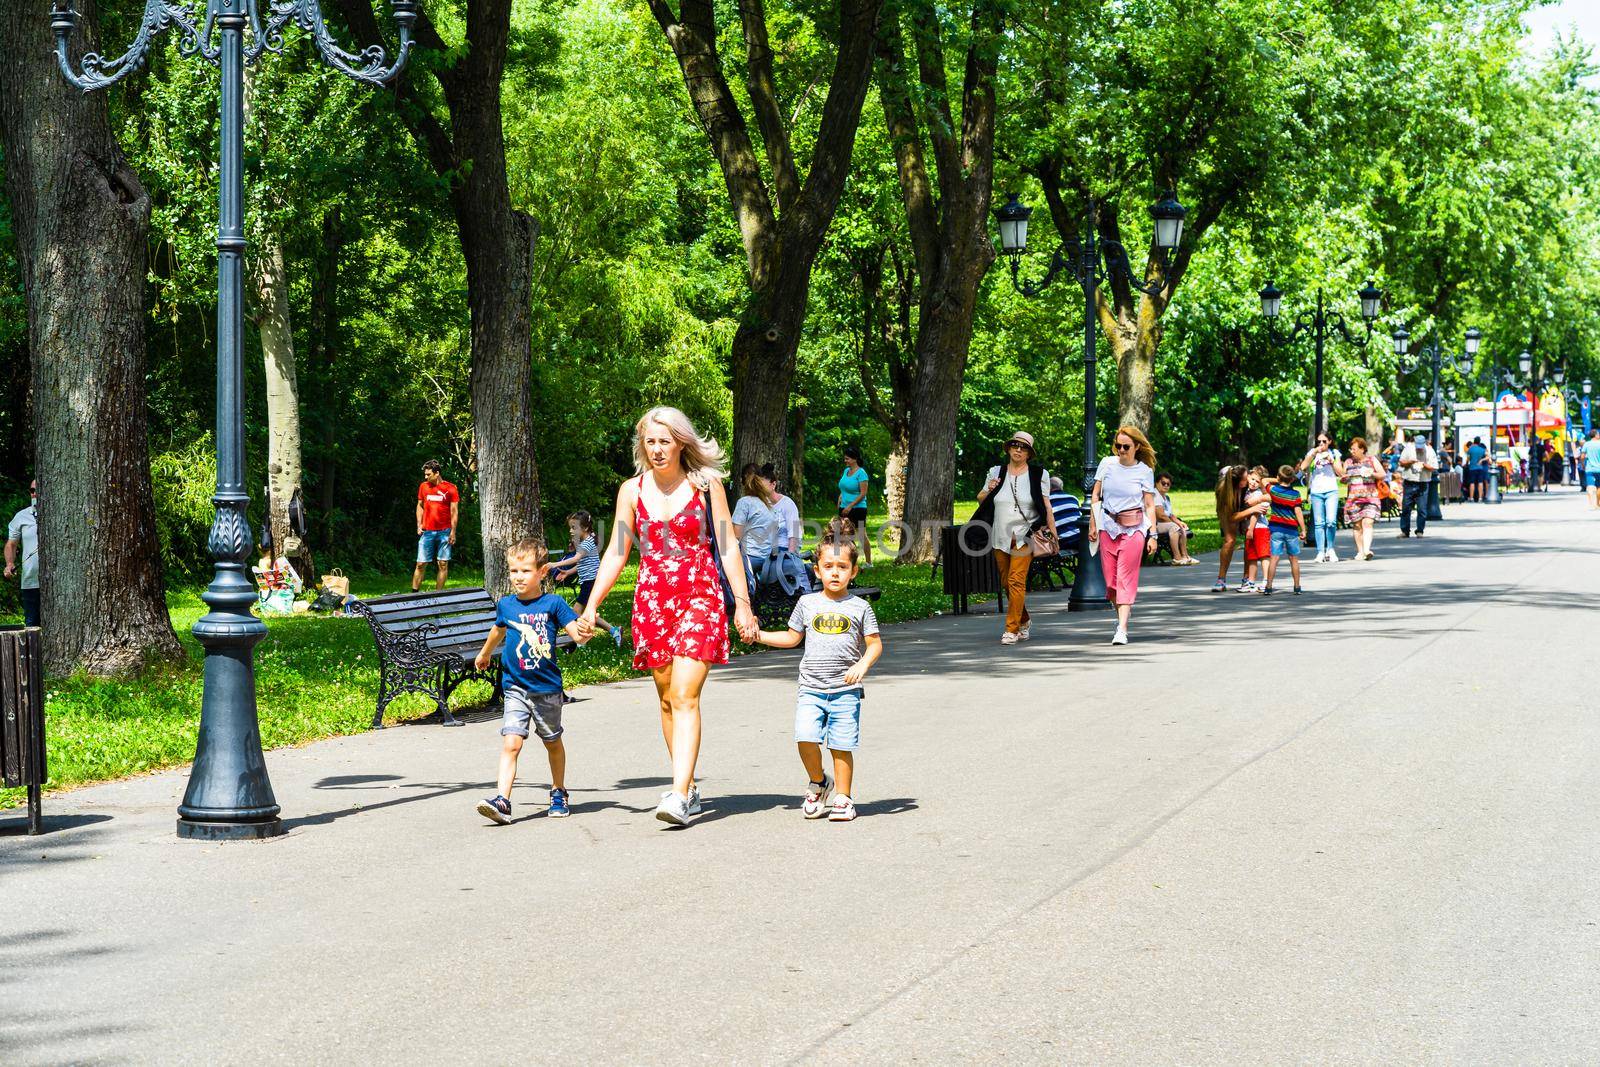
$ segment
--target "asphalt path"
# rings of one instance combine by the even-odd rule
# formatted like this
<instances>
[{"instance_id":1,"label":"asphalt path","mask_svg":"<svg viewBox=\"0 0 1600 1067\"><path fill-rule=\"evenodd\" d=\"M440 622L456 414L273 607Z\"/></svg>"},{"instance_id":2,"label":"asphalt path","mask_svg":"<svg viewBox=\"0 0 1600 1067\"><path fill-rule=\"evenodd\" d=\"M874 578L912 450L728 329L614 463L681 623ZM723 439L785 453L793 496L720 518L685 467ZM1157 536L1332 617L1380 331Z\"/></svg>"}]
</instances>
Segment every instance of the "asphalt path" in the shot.
<instances>
[{"instance_id":1,"label":"asphalt path","mask_svg":"<svg viewBox=\"0 0 1600 1067\"><path fill-rule=\"evenodd\" d=\"M496 771L497 719L482 711L462 730L420 724L269 753L268 765L291 832L273 842L221 845L179 841L172 830L185 772L180 770L50 797L48 836L19 837L14 811L0 821L0 1063L879 1063L1600 1062L1600 720L1593 695L1600 522L1571 491L1499 506L1454 506L1421 542L1381 529L1377 561L1306 566L1305 595L1209 594L1214 567L1148 569L1128 647L1109 647L1110 614L1068 614L1064 594L1034 596L1034 640L1003 649L993 609L887 628L884 658L867 683L854 824L803 821L791 729L796 652L766 653L714 671L705 699L704 816L689 829L666 829L649 814L669 774L647 681L586 689L567 711L572 819L542 816L543 753L525 752L513 826L491 827L473 812Z\"/></svg>"}]
</instances>

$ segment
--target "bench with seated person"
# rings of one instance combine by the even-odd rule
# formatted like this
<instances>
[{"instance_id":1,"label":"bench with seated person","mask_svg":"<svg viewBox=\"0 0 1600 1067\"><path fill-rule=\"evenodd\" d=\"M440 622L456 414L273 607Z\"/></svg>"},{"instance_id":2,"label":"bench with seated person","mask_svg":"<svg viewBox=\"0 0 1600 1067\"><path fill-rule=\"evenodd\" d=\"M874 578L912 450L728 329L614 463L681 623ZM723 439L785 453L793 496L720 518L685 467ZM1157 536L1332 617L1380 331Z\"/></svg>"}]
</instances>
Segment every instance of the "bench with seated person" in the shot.
<instances>
[{"instance_id":1,"label":"bench with seated person","mask_svg":"<svg viewBox=\"0 0 1600 1067\"><path fill-rule=\"evenodd\" d=\"M1173 482L1170 472L1162 471L1156 475L1155 524L1154 535L1157 540L1156 560L1160 561L1164 556L1174 565L1181 566L1196 565L1199 561L1190 554L1188 546L1192 532L1191 528L1177 517L1170 499Z\"/></svg>"}]
</instances>

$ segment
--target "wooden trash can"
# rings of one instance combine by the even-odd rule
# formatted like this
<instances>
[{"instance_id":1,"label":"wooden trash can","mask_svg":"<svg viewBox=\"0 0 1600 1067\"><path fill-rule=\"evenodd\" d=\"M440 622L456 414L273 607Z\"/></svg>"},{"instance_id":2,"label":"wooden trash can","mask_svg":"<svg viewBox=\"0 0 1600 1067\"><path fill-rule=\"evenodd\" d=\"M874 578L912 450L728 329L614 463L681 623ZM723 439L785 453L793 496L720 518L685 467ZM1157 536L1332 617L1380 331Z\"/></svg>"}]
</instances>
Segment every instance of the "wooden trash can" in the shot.
<instances>
[{"instance_id":1,"label":"wooden trash can","mask_svg":"<svg viewBox=\"0 0 1600 1067\"><path fill-rule=\"evenodd\" d=\"M41 668L41 631L37 628L0 626L0 779L6 787L27 786L29 834L42 833L41 789L47 777L44 723L44 691Z\"/></svg>"}]
</instances>

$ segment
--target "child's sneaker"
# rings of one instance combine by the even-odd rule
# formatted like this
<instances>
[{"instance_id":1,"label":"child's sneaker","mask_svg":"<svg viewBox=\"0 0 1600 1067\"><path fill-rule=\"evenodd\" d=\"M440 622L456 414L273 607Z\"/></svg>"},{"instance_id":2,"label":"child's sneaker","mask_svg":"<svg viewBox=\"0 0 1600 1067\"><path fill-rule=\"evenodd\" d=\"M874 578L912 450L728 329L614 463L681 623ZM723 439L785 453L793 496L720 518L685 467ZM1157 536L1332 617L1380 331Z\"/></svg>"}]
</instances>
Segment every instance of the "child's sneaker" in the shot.
<instances>
[{"instance_id":1,"label":"child's sneaker","mask_svg":"<svg viewBox=\"0 0 1600 1067\"><path fill-rule=\"evenodd\" d=\"M829 814L828 804L834 783L825 773L822 783L809 782L802 804L802 815L807 819L819 819Z\"/></svg>"},{"instance_id":2,"label":"child's sneaker","mask_svg":"<svg viewBox=\"0 0 1600 1067\"><path fill-rule=\"evenodd\" d=\"M833 802L828 814L829 821L842 822L852 821L857 813L852 798L842 793L834 797Z\"/></svg>"},{"instance_id":3,"label":"child's sneaker","mask_svg":"<svg viewBox=\"0 0 1600 1067\"><path fill-rule=\"evenodd\" d=\"M1271 585L1267 585L1262 587L1259 591L1262 595L1271 595L1274 591Z\"/></svg>"},{"instance_id":4,"label":"child's sneaker","mask_svg":"<svg viewBox=\"0 0 1600 1067\"><path fill-rule=\"evenodd\" d=\"M1211 588L1211 592L1223 592L1227 591L1227 584L1225 580L1218 578Z\"/></svg>"},{"instance_id":5,"label":"child's sneaker","mask_svg":"<svg viewBox=\"0 0 1600 1067\"><path fill-rule=\"evenodd\" d=\"M1297 585L1293 587L1293 593L1297 595L1302 593L1302 586Z\"/></svg>"},{"instance_id":6,"label":"child's sneaker","mask_svg":"<svg viewBox=\"0 0 1600 1067\"><path fill-rule=\"evenodd\" d=\"M687 825L692 816L689 811L688 798L681 794L669 791L661 800L655 812L655 816L658 820L675 825Z\"/></svg>"},{"instance_id":7,"label":"child's sneaker","mask_svg":"<svg viewBox=\"0 0 1600 1067\"><path fill-rule=\"evenodd\" d=\"M1249 593L1258 591L1258 587L1254 581L1250 580L1244 580L1237 586L1235 591L1241 593Z\"/></svg>"},{"instance_id":8,"label":"child's sneaker","mask_svg":"<svg viewBox=\"0 0 1600 1067\"><path fill-rule=\"evenodd\" d=\"M563 789L551 789L550 794L550 802L547 811L548 816L554 818L563 818L571 815L567 791Z\"/></svg>"},{"instance_id":9,"label":"child's sneaker","mask_svg":"<svg viewBox=\"0 0 1600 1067\"><path fill-rule=\"evenodd\" d=\"M508 799L502 795L497 795L479 802L477 812L496 824L504 825L510 822L511 807Z\"/></svg>"},{"instance_id":10,"label":"child's sneaker","mask_svg":"<svg viewBox=\"0 0 1600 1067\"><path fill-rule=\"evenodd\" d=\"M623 636L620 627L612 625L610 634L617 647L620 649L623 645Z\"/></svg>"}]
</instances>

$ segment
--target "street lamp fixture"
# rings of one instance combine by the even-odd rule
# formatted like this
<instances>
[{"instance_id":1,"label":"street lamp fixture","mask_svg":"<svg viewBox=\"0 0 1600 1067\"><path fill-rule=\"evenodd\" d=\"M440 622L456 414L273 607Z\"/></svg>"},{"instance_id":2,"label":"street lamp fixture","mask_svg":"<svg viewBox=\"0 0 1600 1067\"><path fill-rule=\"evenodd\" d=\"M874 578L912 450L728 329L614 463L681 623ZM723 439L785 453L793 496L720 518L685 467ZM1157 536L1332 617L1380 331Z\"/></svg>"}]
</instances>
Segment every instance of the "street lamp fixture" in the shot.
<instances>
[{"instance_id":1,"label":"street lamp fixture","mask_svg":"<svg viewBox=\"0 0 1600 1067\"><path fill-rule=\"evenodd\" d=\"M1084 300L1084 398L1082 503L1074 582L1068 600L1069 611L1102 610L1110 607L1101 568L1088 551L1093 517L1088 503L1099 458L1097 454L1096 295L1100 283L1113 278L1147 297L1155 297L1168 286L1168 258L1180 248L1186 211L1173 192L1168 191L1149 209L1154 231L1152 241L1159 270L1154 280L1146 281L1134 274L1124 245L1101 236L1093 203L1085 211L1082 234L1070 237L1054 251L1043 276L1038 282L1028 282L1020 276L1021 259L1027 248L1028 223L1033 209L1020 202L1018 194L1008 193L1006 203L997 210L1001 250L1009 259L1011 279L1016 292L1028 299L1038 298L1063 271L1069 271L1081 287Z\"/></svg>"},{"instance_id":2,"label":"street lamp fixture","mask_svg":"<svg viewBox=\"0 0 1600 1067\"><path fill-rule=\"evenodd\" d=\"M1566 370L1563 365L1558 364L1551 370L1551 380L1558 388L1565 385Z\"/></svg>"},{"instance_id":3,"label":"street lamp fixture","mask_svg":"<svg viewBox=\"0 0 1600 1067\"><path fill-rule=\"evenodd\" d=\"M158 35L175 26L182 34L177 53L220 68L220 163L219 170L217 384L215 516L207 545L215 561L213 580L201 597L210 610L192 628L205 653L201 716L194 764L179 812L178 837L212 840L264 838L284 833L260 743L252 649L266 634L264 623L251 612L257 593L246 571L250 545L244 451L243 266L245 248L243 177L243 73L266 53L282 53L284 31L291 23L307 30L323 62L357 81L381 87L395 80L408 61L419 8L415 0L391 0L401 43L392 65L379 45L354 53L341 49L328 32L317 0L207 0L198 19L176 0L149 0L134 41L122 55L107 59L93 52L82 56L75 70L68 48L79 17L70 6L58 0L50 16L60 70L67 81L84 92L104 88L125 79L144 64Z\"/></svg>"},{"instance_id":4,"label":"street lamp fixture","mask_svg":"<svg viewBox=\"0 0 1600 1067\"><path fill-rule=\"evenodd\" d=\"M1524 376L1528 375L1531 372L1533 363L1533 356L1528 350L1524 350L1517 357L1519 373Z\"/></svg>"},{"instance_id":5,"label":"street lamp fixture","mask_svg":"<svg viewBox=\"0 0 1600 1067\"><path fill-rule=\"evenodd\" d=\"M1324 428L1324 364L1326 340L1335 329L1347 343L1363 349L1370 343L1375 321L1381 309L1383 294L1371 280L1357 292L1361 318L1367 328L1364 335L1352 334L1340 312L1325 308L1323 289L1318 288L1314 308L1298 316L1288 334L1278 333L1276 324L1281 315L1283 293L1271 280L1259 294L1263 315L1267 319L1269 340L1272 344L1282 347L1292 344L1303 333L1310 332L1314 342L1315 367L1314 374L1315 407L1313 433L1320 434Z\"/></svg>"}]
</instances>

